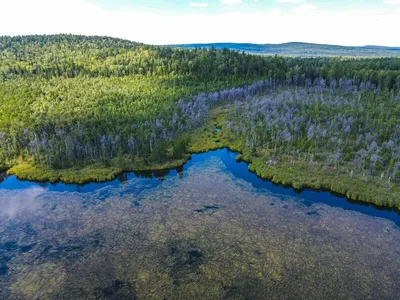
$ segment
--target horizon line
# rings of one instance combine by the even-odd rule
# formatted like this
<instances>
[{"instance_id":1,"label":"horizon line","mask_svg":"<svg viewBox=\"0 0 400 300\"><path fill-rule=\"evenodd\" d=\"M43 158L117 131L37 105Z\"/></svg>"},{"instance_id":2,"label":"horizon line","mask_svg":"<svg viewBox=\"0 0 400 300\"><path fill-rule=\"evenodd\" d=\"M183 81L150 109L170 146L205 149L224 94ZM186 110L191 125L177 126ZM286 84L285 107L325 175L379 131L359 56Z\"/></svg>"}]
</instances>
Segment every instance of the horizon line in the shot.
<instances>
[{"instance_id":1,"label":"horizon line","mask_svg":"<svg viewBox=\"0 0 400 300\"><path fill-rule=\"evenodd\" d=\"M223 44L242 45L244 44L266 46L264 45L274 45L297 44L321 45L341 47L356 48L375 47L379 47L400 50L400 45L396 46L391 46L375 44L356 45L352 45L321 43L311 42L293 41L277 43L266 43L244 42L198 42L178 43L164 44L150 43L146 43L134 40L127 38L118 37L109 35L93 35L70 33L53 33L49 34L38 33L34 34L24 34L8 35L0 34L0 38L5 37L17 37L40 36L48 36L67 35L74 36L97 37L110 38L124 40L132 42L146 45L163 46L172 46L195 45L218 45Z\"/></svg>"}]
</instances>

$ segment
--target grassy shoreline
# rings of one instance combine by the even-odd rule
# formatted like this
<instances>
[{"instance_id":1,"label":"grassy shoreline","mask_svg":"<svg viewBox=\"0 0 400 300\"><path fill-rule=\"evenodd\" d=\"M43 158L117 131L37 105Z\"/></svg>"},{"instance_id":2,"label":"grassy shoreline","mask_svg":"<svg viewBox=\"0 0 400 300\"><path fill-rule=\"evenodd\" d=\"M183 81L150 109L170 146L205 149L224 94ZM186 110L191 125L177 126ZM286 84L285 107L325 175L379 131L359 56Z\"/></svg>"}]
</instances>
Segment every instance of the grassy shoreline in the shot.
<instances>
[{"instance_id":1,"label":"grassy shoreline","mask_svg":"<svg viewBox=\"0 0 400 300\"><path fill-rule=\"evenodd\" d=\"M45 182L59 182L81 184L92 182L101 182L113 180L122 172L146 171L153 171L177 168L185 164L190 159L191 154L202 153L218 149L227 148L233 151L241 153L237 159L247 162L249 171L253 172L258 176L274 183L292 187L298 190L308 189L330 191L355 201L359 201L400 211L400 186L377 181L366 181L356 178L350 179L348 175L342 174L337 170L324 171L318 164L312 165L298 161L290 163L291 159L281 160L277 165L271 166L266 163L269 157L268 151L262 150L252 154L243 142L230 135L223 130L224 116L223 109L218 108L212 111L209 123L191 134L188 150L189 153L180 159L176 159L162 163L146 164L142 161L132 163L123 162L124 167L106 166L99 164L62 170L57 170L33 165L26 161L20 162L6 171L8 175L15 175L18 179ZM218 127L223 129L216 133Z\"/></svg>"},{"instance_id":2,"label":"grassy shoreline","mask_svg":"<svg viewBox=\"0 0 400 300\"><path fill-rule=\"evenodd\" d=\"M120 167L106 166L99 164L90 165L82 168L76 167L67 169L57 170L45 167L35 166L27 162L20 163L12 167L6 171L7 175L14 175L19 179L40 182L49 182L53 183L58 182L62 182L68 184L77 184L81 185L92 182L104 182L114 180L119 175L124 172L154 171L171 169L180 167L190 159L190 155L186 155L184 158L170 161L163 163L158 163L146 165L135 165Z\"/></svg>"}]
</instances>

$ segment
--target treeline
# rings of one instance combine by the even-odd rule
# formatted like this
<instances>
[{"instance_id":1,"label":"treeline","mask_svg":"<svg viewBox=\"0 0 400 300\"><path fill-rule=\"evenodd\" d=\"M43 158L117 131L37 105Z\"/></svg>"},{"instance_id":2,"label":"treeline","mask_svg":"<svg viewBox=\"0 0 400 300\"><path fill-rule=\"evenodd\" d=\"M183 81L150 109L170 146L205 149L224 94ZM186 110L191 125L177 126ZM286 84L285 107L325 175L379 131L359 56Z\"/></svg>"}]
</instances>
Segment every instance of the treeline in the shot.
<instances>
[{"instance_id":1,"label":"treeline","mask_svg":"<svg viewBox=\"0 0 400 300\"><path fill-rule=\"evenodd\" d=\"M309 58L301 59L299 58L289 59L291 63L290 70L287 74L286 80L296 83L304 84L306 77L312 81L318 78L322 78L327 81L328 86L333 81L337 82L341 79L345 79L352 80L354 86L358 86L369 83L380 89L396 89L400 88L400 58L385 58L363 59L323 58ZM301 82L298 82L299 78Z\"/></svg>"},{"instance_id":2,"label":"treeline","mask_svg":"<svg viewBox=\"0 0 400 300\"><path fill-rule=\"evenodd\" d=\"M72 78L80 76L99 77L119 77L136 75L157 76L173 75L189 76L199 80L211 81L224 76L243 79L249 79L265 75L266 69L286 70L285 61L279 58L264 58L227 50L220 51L203 49L187 50L176 48L138 44L133 42L104 37L89 37L65 35L58 35L54 36L26 36L13 38L7 37L0 37L0 73L3 81L12 79L18 76L29 78L38 76L44 78L61 77ZM283 72L273 76L284 76Z\"/></svg>"},{"instance_id":3,"label":"treeline","mask_svg":"<svg viewBox=\"0 0 400 300\"><path fill-rule=\"evenodd\" d=\"M73 78L79 76L102 77L119 77L136 75L157 76L169 76L177 75L191 77L195 80L210 81L224 77L228 80L233 79L252 79L256 77L262 77L285 81L304 81L305 77L313 81L320 77L328 81L344 78L351 79L357 84L368 82L383 89L399 88L400 82L400 58L353 59L333 58L286 58L275 56L262 56L252 55L226 49L218 50L214 48L206 49L186 49L146 45L124 40L105 37L92 37L68 35L0 37L0 77L3 81L15 78L16 76L31 77L39 76L48 79L54 77L60 77Z\"/></svg>"}]
</instances>

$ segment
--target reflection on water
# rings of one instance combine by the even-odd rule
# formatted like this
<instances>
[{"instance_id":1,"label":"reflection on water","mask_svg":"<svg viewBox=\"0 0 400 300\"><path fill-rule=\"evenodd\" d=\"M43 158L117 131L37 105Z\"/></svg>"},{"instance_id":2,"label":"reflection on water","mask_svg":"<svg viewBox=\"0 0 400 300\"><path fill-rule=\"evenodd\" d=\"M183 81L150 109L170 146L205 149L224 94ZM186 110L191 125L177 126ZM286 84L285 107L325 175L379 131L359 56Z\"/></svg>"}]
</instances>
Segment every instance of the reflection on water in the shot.
<instances>
[{"instance_id":1,"label":"reflection on water","mask_svg":"<svg viewBox=\"0 0 400 300\"><path fill-rule=\"evenodd\" d=\"M2 189L0 195L0 299L253 299L395 299L400 293L400 230L392 221L334 206L328 203L302 200L303 195L278 195L235 173L232 158L218 155L197 156L182 170L164 174L160 180L126 174L117 183L101 184L87 192L69 191L58 192L32 185L24 189Z\"/></svg>"},{"instance_id":2,"label":"reflection on water","mask_svg":"<svg viewBox=\"0 0 400 300\"><path fill-rule=\"evenodd\" d=\"M3 182L6 177L6 173L5 172L1 172L0 170L0 184Z\"/></svg>"}]
</instances>

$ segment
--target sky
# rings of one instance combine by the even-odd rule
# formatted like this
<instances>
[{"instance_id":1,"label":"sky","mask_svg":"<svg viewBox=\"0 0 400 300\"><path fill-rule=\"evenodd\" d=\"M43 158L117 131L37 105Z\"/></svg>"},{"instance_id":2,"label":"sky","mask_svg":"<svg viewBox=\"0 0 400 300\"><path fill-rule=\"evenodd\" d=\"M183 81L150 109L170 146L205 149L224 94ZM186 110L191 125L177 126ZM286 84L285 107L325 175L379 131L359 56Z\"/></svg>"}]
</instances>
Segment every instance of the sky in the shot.
<instances>
[{"instance_id":1,"label":"sky","mask_svg":"<svg viewBox=\"0 0 400 300\"><path fill-rule=\"evenodd\" d=\"M166 1L156 0L0 0L0 35L50 34L59 33L112 36L150 44L174 44L224 42L267 43L304 42L357 46L369 45L400 46L400 0L246 0L170 0Z\"/></svg>"}]
</instances>

